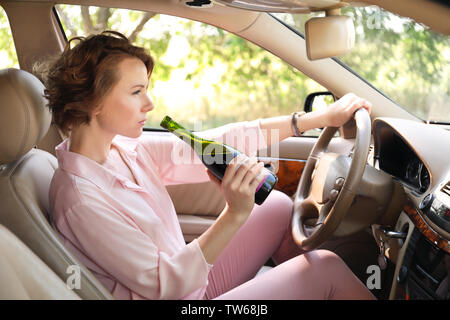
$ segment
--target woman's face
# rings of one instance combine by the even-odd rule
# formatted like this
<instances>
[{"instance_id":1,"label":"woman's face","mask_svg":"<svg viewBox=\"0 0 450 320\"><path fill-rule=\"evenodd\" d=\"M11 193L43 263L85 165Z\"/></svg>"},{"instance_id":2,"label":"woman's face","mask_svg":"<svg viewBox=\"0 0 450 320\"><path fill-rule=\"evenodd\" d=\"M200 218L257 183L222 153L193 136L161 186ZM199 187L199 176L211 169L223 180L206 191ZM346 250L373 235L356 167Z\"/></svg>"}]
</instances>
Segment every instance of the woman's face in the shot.
<instances>
[{"instance_id":1,"label":"woman's face","mask_svg":"<svg viewBox=\"0 0 450 320\"><path fill-rule=\"evenodd\" d=\"M96 120L100 128L107 134L115 135L117 134L129 137L136 138L140 136L146 120L146 114L155 107L147 93L148 82L147 69L143 62L137 58L131 57L123 59L117 66L119 78L118 81L104 98L98 111L92 115Z\"/></svg>"}]
</instances>

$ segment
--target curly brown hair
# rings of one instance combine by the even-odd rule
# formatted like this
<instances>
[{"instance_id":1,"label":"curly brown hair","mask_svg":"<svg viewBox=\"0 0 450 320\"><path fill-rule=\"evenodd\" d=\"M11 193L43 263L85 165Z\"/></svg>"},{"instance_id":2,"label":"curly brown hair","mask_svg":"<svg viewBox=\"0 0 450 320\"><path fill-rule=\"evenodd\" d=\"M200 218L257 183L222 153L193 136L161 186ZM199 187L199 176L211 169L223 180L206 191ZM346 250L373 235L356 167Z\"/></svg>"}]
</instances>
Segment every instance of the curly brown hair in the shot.
<instances>
[{"instance_id":1,"label":"curly brown hair","mask_svg":"<svg viewBox=\"0 0 450 320\"><path fill-rule=\"evenodd\" d=\"M63 133L68 135L71 129L82 124L89 124L92 112L98 107L104 97L119 80L117 66L119 62L128 57L135 57L139 59L145 64L149 78L154 66L154 61L144 48L132 45L123 34L113 31L105 31L100 34L86 37L75 37L69 40L62 54L44 63L39 63L34 66L34 72L42 81L46 87L44 94L48 101L48 106L53 115L53 120ZM72 48L70 43L75 40L81 41Z\"/></svg>"}]
</instances>

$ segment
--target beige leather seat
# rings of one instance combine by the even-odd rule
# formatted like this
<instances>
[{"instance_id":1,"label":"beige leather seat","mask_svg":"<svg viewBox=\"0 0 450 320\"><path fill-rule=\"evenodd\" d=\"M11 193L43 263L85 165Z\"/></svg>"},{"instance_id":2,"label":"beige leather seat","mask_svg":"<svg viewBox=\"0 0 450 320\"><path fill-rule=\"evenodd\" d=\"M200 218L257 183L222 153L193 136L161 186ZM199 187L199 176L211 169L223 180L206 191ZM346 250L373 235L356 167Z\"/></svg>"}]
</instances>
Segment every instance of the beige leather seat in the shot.
<instances>
[{"instance_id":1,"label":"beige leather seat","mask_svg":"<svg viewBox=\"0 0 450 320\"><path fill-rule=\"evenodd\" d=\"M0 224L0 300L78 300L81 298L76 294L46 265L27 247L13 234L7 229Z\"/></svg>"},{"instance_id":2,"label":"beige leather seat","mask_svg":"<svg viewBox=\"0 0 450 320\"><path fill-rule=\"evenodd\" d=\"M50 224L48 194L50 183L57 164L56 158L47 152L33 148L46 133L49 127L51 119L50 113L45 106L43 95L44 86L36 77L25 71L14 69L5 69L0 71L0 222L18 237L26 245L65 282L66 278L70 275L67 271L69 266L76 265L80 266L81 276L81 284L80 289L75 289L76 294L83 299L112 299L111 295L91 273L83 266L77 260L64 246Z\"/></svg>"}]
</instances>

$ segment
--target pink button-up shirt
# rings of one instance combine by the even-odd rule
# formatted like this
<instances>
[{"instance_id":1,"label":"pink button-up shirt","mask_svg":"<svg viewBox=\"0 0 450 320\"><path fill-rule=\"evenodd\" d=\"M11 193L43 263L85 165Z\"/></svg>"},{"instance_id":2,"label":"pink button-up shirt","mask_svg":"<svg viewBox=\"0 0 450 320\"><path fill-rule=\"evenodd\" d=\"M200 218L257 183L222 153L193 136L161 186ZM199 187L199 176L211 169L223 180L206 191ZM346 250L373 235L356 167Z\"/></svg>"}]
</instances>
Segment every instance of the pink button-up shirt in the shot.
<instances>
[{"instance_id":1,"label":"pink button-up shirt","mask_svg":"<svg viewBox=\"0 0 450 320\"><path fill-rule=\"evenodd\" d=\"M173 204L165 186L169 184L205 182L209 180L204 166L197 156L191 157L182 155L192 154L192 149L177 137L163 133L134 139L118 136L111 142L119 151L135 175L138 185L114 171L114 163L107 160L110 165L102 165L82 155L68 151L68 139L55 148L59 166L52 180L49 196L53 224L66 246L98 279L118 299L202 299L208 283L208 273L212 266L206 262L197 240L185 243ZM250 155L255 155L257 150L267 146L259 124L259 120L235 123L198 133L202 137L224 142Z\"/></svg>"}]
</instances>

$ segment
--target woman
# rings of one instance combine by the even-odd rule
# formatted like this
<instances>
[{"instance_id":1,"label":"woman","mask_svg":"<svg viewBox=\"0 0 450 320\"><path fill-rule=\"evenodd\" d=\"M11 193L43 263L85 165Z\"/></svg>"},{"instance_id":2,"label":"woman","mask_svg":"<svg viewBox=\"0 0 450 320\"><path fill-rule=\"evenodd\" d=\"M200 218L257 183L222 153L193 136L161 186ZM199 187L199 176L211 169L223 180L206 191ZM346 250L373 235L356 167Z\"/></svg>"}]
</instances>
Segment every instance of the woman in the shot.
<instances>
[{"instance_id":1,"label":"woman","mask_svg":"<svg viewBox=\"0 0 450 320\"><path fill-rule=\"evenodd\" d=\"M326 299L372 299L372 295L337 256L330 252L321 250L302 254L290 236L292 201L282 193L273 191L263 205L254 207L254 194L263 165L254 158L237 157L228 167L221 184L199 162L178 164L174 160L173 151L185 143L175 138L159 138L141 136L147 113L155 107L146 92L154 61L142 48L131 45L123 35L115 32L105 32L88 38L75 38L81 41L71 49L69 43L61 56L50 67L43 79L47 88L45 92L55 122L69 138L56 147L59 166L51 182L50 199L53 223L66 245L118 299ZM220 187L227 205L212 226L198 238L186 245L170 198L164 184L205 182L211 179ZM232 124L199 133L205 137L224 141L228 135L251 138L242 151L250 155L272 143L270 130L278 130L279 141L291 135L291 115ZM339 126L346 122L358 108L364 107L370 111L370 103L353 95L346 95L325 112L313 112L298 118L298 128L303 131L316 127ZM256 272L272 256L278 266L254 279Z\"/></svg>"}]
</instances>

